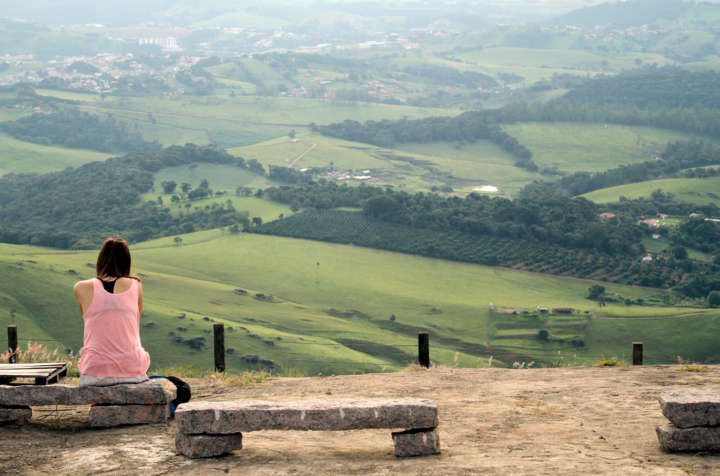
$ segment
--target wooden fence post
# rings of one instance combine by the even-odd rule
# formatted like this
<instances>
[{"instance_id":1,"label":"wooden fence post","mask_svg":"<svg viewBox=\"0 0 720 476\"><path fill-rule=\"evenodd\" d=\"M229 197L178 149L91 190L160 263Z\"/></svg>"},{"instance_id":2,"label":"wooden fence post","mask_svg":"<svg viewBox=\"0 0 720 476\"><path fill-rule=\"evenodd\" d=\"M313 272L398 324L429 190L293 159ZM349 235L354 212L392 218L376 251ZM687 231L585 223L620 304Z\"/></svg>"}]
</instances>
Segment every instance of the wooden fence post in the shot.
<instances>
[{"instance_id":1,"label":"wooden fence post","mask_svg":"<svg viewBox=\"0 0 720 476\"><path fill-rule=\"evenodd\" d=\"M633 342L632 361L633 366L639 366L643 365L643 342Z\"/></svg>"},{"instance_id":2,"label":"wooden fence post","mask_svg":"<svg viewBox=\"0 0 720 476\"><path fill-rule=\"evenodd\" d=\"M426 368L430 368L429 343L429 334L426 332L422 332L418 334L418 349L419 355L418 359L420 366Z\"/></svg>"},{"instance_id":3,"label":"wooden fence post","mask_svg":"<svg viewBox=\"0 0 720 476\"><path fill-rule=\"evenodd\" d=\"M17 362L17 350L18 346L17 329L17 325L9 325L7 329L8 339L8 349L11 353L8 362L12 364Z\"/></svg>"},{"instance_id":4,"label":"wooden fence post","mask_svg":"<svg viewBox=\"0 0 720 476\"><path fill-rule=\"evenodd\" d=\"M225 324L219 323L221 324L214 324L213 328L214 334L214 359L215 371L220 372L224 372L226 368L225 359L224 325Z\"/></svg>"}]
</instances>

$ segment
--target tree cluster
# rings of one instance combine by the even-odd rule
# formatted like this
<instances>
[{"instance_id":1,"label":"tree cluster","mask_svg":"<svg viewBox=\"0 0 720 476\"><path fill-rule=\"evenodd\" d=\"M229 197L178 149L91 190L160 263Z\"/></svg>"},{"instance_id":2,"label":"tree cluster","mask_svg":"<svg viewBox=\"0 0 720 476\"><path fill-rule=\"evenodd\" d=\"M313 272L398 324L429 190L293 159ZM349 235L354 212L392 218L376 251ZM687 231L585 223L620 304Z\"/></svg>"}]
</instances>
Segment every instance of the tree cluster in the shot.
<instances>
[{"instance_id":1,"label":"tree cluster","mask_svg":"<svg viewBox=\"0 0 720 476\"><path fill-rule=\"evenodd\" d=\"M246 216L236 211L231 203L209 205L202 209L188 210L175 215L158 203L142 201L141 194L149 192L154 184L153 172L164 167L199 162L222 163L236 159L218 148L190 146L174 147L146 154L134 154L42 175L6 175L0 179L0 241L63 248L94 248L109 234L120 234L133 241L137 241L248 222Z\"/></svg>"},{"instance_id":2,"label":"tree cluster","mask_svg":"<svg viewBox=\"0 0 720 476\"><path fill-rule=\"evenodd\" d=\"M0 130L20 140L46 145L58 145L63 147L88 149L111 153L116 152L126 152L152 150L157 150L162 147L158 144L145 141L137 131L130 130L127 124L116 120L111 117L102 117L71 109L67 109L49 114L42 114L36 113L11 122L0 123Z\"/></svg>"},{"instance_id":3,"label":"tree cluster","mask_svg":"<svg viewBox=\"0 0 720 476\"><path fill-rule=\"evenodd\" d=\"M596 249L611 254L625 254L643 252L636 244L644 231L634 223L605 223L599 219L600 211L598 206L584 199L572 198L556 194L538 192L520 199L491 198L477 194L471 194L465 198L449 197L422 193L412 194L367 186L353 187L331 183L315 183L297 187L280 187L266 190L265 197L300 208L329 209L343 207L361 207L367 217L390 223L413 227L462 232L474 235L486 235L529 240L576 248Z\"/></svg>"},{"instance_id":4,"label":"tree cluster","mask_svg":"<svg viewBox=\"0 0 720 476\"><path fill-rule=\"evenodd\" d=\"M324 135L359 142L367 143L383 147L392 147L399 144L410 143L449 142L473 142L479 140L487 140L493 142L515 157L517 166L533 171L539 170L533 160L531 151L502 129L499 123L492 117L494 113L478 112L468 112L455 117L437 117L415 120L406 119L395 121L385 120L362 123L351 120L319 127L319 131Z\"/></svg>"}]
</instances>

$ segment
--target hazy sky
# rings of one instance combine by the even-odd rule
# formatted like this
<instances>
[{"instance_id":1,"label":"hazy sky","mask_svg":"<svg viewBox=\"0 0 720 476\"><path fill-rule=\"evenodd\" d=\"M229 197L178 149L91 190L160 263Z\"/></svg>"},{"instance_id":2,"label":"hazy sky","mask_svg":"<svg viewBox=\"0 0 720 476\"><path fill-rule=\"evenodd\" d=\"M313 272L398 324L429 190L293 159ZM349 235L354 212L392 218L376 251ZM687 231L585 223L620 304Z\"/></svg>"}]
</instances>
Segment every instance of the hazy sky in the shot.
<instances>
[{"instance_id":1,"label":"hazy sky","mask_svg":"<svg viewBox=\"0 0 720 476\"><path fill-rule=\"evenodd\" d=\"M334 9L352 6L366 5L365 16L373 16L373 4L380 14L389 10L420 5L425 9L441 10L447 6L448 10L492 8L494 13L502 13L520 18L528 14L549 16L587 5L601 3L597 0L467 0L463 1L409 0L391 2L374 0L265 0L261 2L246 2L235 0L213 0L201 2L194 0L31 0L27 1L9 0L0 0L0 17L19 18L45 24L66 24L100 23L112 25L129 25L148 22L171 23L190 25L223 15L242 14L254 16L260 21L264 17L289 14L289 5L304 5L303 10L311 9L321 12L323 8Z\"/></svg>"}]
</instances>

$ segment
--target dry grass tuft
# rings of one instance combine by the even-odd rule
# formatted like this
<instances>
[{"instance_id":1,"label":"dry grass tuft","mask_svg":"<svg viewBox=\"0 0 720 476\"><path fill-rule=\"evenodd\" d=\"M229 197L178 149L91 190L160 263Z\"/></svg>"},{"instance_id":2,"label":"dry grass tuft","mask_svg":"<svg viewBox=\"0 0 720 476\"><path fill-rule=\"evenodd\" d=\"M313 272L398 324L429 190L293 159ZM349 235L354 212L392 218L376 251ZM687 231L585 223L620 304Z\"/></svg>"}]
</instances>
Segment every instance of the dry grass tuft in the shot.
<instances>
[{"instance_id":1,"label":"dry grass tuft","mask_svg":"<svg viewBox=\"0 0 720 476\"><path fill-rule=\"evenodd\" d=\"M246 371L239 374L231 374L215 372L207 376L207 379L211 386L225 388L238 388L247 387L264 382L271 378L271 376L268 372L262 371Z\"/></svg>"},{"instance_id":2,"label":"dry grass tuft","mask_svg":"<svg viewBox=\"0 0 720 476\"><path fill-rule=\"evenodd\" d=\"M703 366L691 364L684 364L679 370L681 371L695 373L705 373L710 371L710 368L707 366Z\"/></svg>"},{"instance_id":3,"label":"dry grass tuft","mask_svg":"<svg viewBox=\"0 0 720 476\"><path fill-rule=\"evenodd\" d=\"M69 363L68 376L78 376L77 365L79 356L72 353L61 353L56 347L53 351L40 343L28 342L25 350L19 347L15 352L9 351L0 354L0 363L9 363L11 357L15 355L17 363L40 363L63 362Z\"/></svg>"},{"instance_id":4,"label":"dry grass tuft","mask_svg":"<svg viewBox=\"0 0 720 476\"><path fill-rule=\"evenodd\" d=\"M625 367L625 362L617 357L607 358L603 355L600 360L596 361L594 365L598 367Z\"/></svg>"}]
</instances>

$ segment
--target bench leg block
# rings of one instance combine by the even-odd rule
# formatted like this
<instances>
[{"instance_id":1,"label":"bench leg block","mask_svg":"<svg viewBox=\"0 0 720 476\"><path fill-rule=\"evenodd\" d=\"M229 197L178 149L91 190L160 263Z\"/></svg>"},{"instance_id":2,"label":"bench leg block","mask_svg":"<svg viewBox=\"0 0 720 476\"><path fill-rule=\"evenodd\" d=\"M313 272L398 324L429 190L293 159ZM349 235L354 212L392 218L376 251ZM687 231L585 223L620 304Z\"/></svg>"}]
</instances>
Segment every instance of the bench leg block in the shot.
<instances>
[{"instance_id":1,"label":"bench leg block","mask_svg":"<svg viewBox=\"0 0 720 476\"><path fill-rule=\"evenodd\" d=\"M25 425L32 418L32 409L28 406L17 406L15 407L0 407L0 425L8 424L21 425Z\"/></svg>"},{"instance_id":2,"label":"bench leg block","mask_svg":"<svg viewBox=\"0 0 720 476\"><path fill-rule=\"evenodd\" d=\"M95 405L90 408L89 417L90 426L96 428L105 428L129 425L165 423L169 417L169 405Z\"/></svg>"},{"instance_id":3,"label":"bench leg block","mask_svg":"<svg viewBox=\"0 0 720 476\"><path fill-rule=\"evenodd\" d=\"M392 436L395 448L395 456L400 457L411 457L435 455L440 454L440 446L439 435L435 427L430 429L417 429L400 432L393 432Z\"/></svg>"},{"instance_id":4,"label":"bench leg block","mask_svg":"<svg viewBox=\"0 0 720 476\"><path fill-rule=\"evenodd\" d=\"M696 427L683 429L677 428L672 424L656 427L656 432L661 448L667 452L720 452L720 427Z\"/></svg>"},{"instance_id":5,"label":"bench leg block","mask_svg":"<svg viewBox=\"0 0 720 476\"><path fill-rule=\"evenodd\" d=\"M190 458L205 458L221 456L242 448L242 433L222 435L210 435L206 434L196 435L188 435L178 432L175 437L175 441L177 453Z\"/></svg>"}]
</instances>

